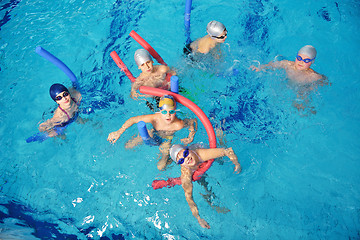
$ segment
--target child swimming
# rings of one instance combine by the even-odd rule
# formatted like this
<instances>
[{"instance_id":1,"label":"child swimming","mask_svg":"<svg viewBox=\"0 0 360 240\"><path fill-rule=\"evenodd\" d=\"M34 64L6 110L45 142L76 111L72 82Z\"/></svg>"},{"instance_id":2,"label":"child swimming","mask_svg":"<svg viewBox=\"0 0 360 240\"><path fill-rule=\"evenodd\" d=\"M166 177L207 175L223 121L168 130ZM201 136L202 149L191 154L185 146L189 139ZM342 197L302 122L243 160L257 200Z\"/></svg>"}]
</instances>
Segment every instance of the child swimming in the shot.
<instances>
[{"instance_id":1,"label":"child swimming","mask_svg":"<svg viewBox=\"0 0 360 240\"><path fill-rule=\"evenodd\" d=\"M276 69L285 69L287 77L290 81L297 89L297 97L294 101L292 105L300 111L308 110L308 112L312 114L316 114L315 106L311 106L310 99L310 94L314 87L319 86L328 85L329 83L327 77L314 71L314 70L309 67L314 63L317 53L316 49L310 45L306 45L299 50L295 59L295 61L284 60L276 62L271 62L267 64L257 67L253 66L249 67L254 71L261 71L269 68Z\"/></svg>"},{"instance_id":2,"label":"child swimming","mask_svg":"<svg viewBox=\"0 0 360 240\"><path fill-rule=\"evenodd\" d=\"M42 133L46 131L49 137L53 137L59 134L53 127L63 127L77 119L78 115L79 106L82 98L81 94L73 88L67 89L64 85L56 83L51 86L49 91L51 97L58 105L57 109L56 109L52 118L43 123L39 124L39 129Z\"/></svg>"},{"instance_id":3,"label":"child swimming","mask_svg":"<svg viewBox=\"0 0 360 240\"><path fill-rule=\"evenodd\" d=\"M316 49L310 45L306 45L299 50L295 59L295 61L282 60L277 62L271 62L264 65L260 65L259 67L251 66L250 68L256 72L261 71L267 69L281 69L279 68L285 69L287 77L292 81L298 84L303 85L309 84L318 81L322 80L323 83L326 79L327 80L326 76L319 74L309 67L314 63L317 53Z\"/></svg>"},{"instance_id":4,"label":"child swimming","mask_svg":"<svg viewBox=\"0 0 360 240\"><path fill-rule=\"evenodd\" d=\"M176 102L172 96L168 95L165 95L160 98L159 106L160 112L153 114L137 116L138 117L132 117L125 122L120 129L116 131L109 134L107 139L111 144L115 143L119 139L123 132L134 124L140 121L144 121L146 123L152 123L153 128L150 132L151 136L155 134L162 138L163 140L159 147L161 153L161 157L157 164L158 170L163 170L167 166L169 157L169 150L174 133L184 128L189 128L189 133L188 137L181 140L183 144L187 145L193 141L197 128L197 119L186 119L182 120L176 117ZM141 143L142 139L139 135L137 137L128 141L125 146L127 148L131 148Z\"/></svg>"},{"instance_id":5,"label":"child swimming","mask_svg":"<svg viewBox=\"0 0 360 240\"><path fill-rule=\"evenodd\" d=\"M142 72L136 79L132 85L131 92L131 96L134 100L140 96L145 96L138 93L137 90L142 86L146 86L168 90L170 89L170 82L166 81L167 74L175 75L176 74L173 70L172 72L169 67L164 65L153 65L153 61L148 51L144 49L139 49L135 52L134 57L135 61L138 67Z\"/></svg>"},{"instance_id":6,"label":"child swimming","mask_svg":"<svg viewBox=\"0 0 360 240\"><path fill-rule=\"evenodd\" d=\"M181 165L181 183L185 193L185 197L188 204L193 215L198 221L201 227L209 229L210 225L206 221L200 217L198 208L196 204L193 199L193 188L192 177L194 172L199 168L200 164L211 159L219 158L225 156L229 157L233 164L235 165L234 172L239 173L241 172L241 166L239 162L237 157L232 148L209 148L211 149L198 148L191 150L183 145L178 144L172 146L169 151L172 160L179 165Z\"/></svg>"},{"instance_id":7,"label":"child swimming","mask_svg":"<svg viewBox=\"0 0 360 240\"><path fill-rule=\"evenodd\" d=\"M220 22L213 20L207 24L207 35L201 38L196 40L191 43L186 45L184 49L184 53L187 54L194 53L198 53L207 54L208 53L217 46L222 43L224 43L227 37L227 31L225 26Z\"/></svg>"}]
</instances>

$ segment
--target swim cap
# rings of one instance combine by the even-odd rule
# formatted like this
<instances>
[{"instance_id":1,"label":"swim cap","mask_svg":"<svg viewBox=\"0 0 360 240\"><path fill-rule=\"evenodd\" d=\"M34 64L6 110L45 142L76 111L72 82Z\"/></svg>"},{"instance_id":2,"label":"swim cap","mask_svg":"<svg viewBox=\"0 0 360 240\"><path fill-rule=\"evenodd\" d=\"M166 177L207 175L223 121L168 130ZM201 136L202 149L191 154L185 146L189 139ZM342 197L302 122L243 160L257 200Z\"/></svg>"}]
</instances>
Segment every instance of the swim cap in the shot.
<instances>
[{"instance_id":1,"label":"swim cap","mask_svg":"<svg viewBox=\"0 0 360 240\"><path fill-rule=\"evenodd\" d=\"M183 145L179 144L176 144L172 146L169 151L170 152L170 156L173 161L177 162L176 160L178 153L182 150L187 148Z\"/></svg>"},{"instance_id":2,"label":"swim cap","mask_svg":"<svg viewBox=\"0 0 360 240\"><path fill-rule=\"evenodd\" d=\"M58 83L54 84L50 87L50 88L49 92L51 97L55 102L57 100L55 99L57 95L58 95L62 92L67 91L65 92L69 92L67 88L63 85Z\"/></svg>"},{"instance_id":3,"label":"swim cap","mask_svg":"<svg viewBox=\"0 0 360 240\"><path fill-rule=\"evenodd\" d=\"M148 61L152 61L152 59L149 53L149 52L144 49L139 49L135 51L134 57L135 61L138 67L142 65L143 64Z\"/></svg>"},{"instance_id":4,"label":"swim cap","mask_svg":"<svg viewBox=\"0 0 360 240\"><path fill-rule=\"evenodd\" d=\"M302 54L306 55L311 59L315 59L316 57L317 52L315 48L314 47L310 45L307 45L303 47L298 51L298 54Z\"/></svg>"},{"instance_id":5,"label":"swim cap","mask_svg":"<svg viewBox=\"0 0 360 240\"><path fill-rule=\"evenodd\" d=\"M165 95L161 97L159 103L159 109L162 110L169 107L175 109L176 107L176 102L172 96L170 95Z\"/></svg>"},{"instance_id":6,"label":"swim cap","mask_svg":"<svg viewBox=\"0 0 360 240\"><path fill-rule=\"evenodd\" d=\"M207 24L207 32L209 35L209 36L213 38L214 37L218 36L223 33L224 30L226 29L224 25L220 22L213 20Z\"/></svg>"}]
</instances>

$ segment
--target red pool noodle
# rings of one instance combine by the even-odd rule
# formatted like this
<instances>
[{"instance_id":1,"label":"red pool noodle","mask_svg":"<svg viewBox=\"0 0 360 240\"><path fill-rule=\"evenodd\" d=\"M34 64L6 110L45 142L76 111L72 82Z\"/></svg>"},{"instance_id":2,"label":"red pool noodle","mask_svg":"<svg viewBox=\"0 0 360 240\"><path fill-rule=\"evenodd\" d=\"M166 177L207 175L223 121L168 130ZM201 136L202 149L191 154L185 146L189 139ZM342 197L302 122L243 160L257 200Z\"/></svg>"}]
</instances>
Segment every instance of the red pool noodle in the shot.
<instances>
[{"instance_id":1,"label":"red pool noodle","mask_svg":"<svg viewBox=\"0 0 360 240\"><path fill-rule=\"evenodd\" d=\"M161 97L161 96L165 95L169 95L173 96L176 101L189 108L193 112L194 112L203 124L205 128L208 135L210 148L216 148L216 138L214 130L209 120L203 111L194 103L188 99L178 94L168 91L160 89L145 86L141 86L139 90L142 94L147 94ZM152 184L153 189L157 189L165 187L172 187L176 185L181 185L181 181L180 177L176 178L170 178L167 180L154 180ZM193 177L193 181L199 180L204 173L208 170L215 159L211 159L201 164L198 169L194 172Z\"/></svg>"},{"instance_id":2,"label":"red pool noodle","mask_svg":"<svg viewBox=\"0 0 360 240\"><path fill-rule=\"evenodd\" d=\"M167 65L158 53L151 47L149 43L148 43L139 35L133 30L132 30L129 35L136 41L145 49L156 59L159 63L167 66Z\"/></svg>"},{"instance_id":3,"label":"red pool noodle","mask_svg":"<svg viewBox=\"0 0 360 240\"><path fill-rule=\"evenodd\" d=\"M117 65L126 75L131 81L131 82L135 82L136 79L128 69L121 59L120 58L116 52L117 51L112 51L110 54L110 55Z\"/></svg>"}]
</instances>

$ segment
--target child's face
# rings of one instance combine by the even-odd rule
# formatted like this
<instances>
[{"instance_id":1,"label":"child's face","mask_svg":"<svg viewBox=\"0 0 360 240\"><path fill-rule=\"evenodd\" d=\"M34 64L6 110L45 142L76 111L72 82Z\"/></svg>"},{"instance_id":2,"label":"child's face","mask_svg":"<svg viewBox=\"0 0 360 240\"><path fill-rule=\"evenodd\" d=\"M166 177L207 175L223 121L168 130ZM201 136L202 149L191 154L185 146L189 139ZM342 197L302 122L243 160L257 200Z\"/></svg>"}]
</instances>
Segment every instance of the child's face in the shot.
<instances>
[{"instance_id":1,"label":"child's face","mask_svg":"<svg viewBox=\"0 0 360 240\"><path fill-rule=\"evenodd\" d=\"M160 111L161 117L165 122L169 124L173 122L175 120L176 116L176 112L175 110L177 109L170 107L168 107Z\"/></svg>"},{"instance_id":2,"label":"child's face","mask_svg":"<svg viewBox=\"0 0 360 240\"><path fill-rule=\"evenodd\" d=\"M140 66L139 67L140 70L145 73L151 73L153 70L153 61L149 61L151 60L148 61L144 63Z\"/></svg>"},{"instance_id":3,"label":"child's face","mask_svg":"<svg viewBox=\"0 0 360 240\"><path fill-rule=\"evenodd\" d=\"M306 59L310 59L309 56L302 54L298 54L298 56L300 56L302 60L301 61L296 58L295 61L295 68L298 70L305 70L309 69L313 62L313 61L307 63L303 61Z\"/></svg>"},{"instance_id":4,"label":"child's face","mask_svg":"<svg viewBox=\"0 0 360 240\"><path fill-rule=\"evenodd\" d=\"M189 152L187 156L184 155L185 150L181 150L178 154L177 157L177 161L178 163L181 158L184 158L184 162L180 165L187 167L194 167L197 163L197 159L193 151L189 150L188 150Z\"/></svg>"},{"instance_id":5,"label":"child's face","mask_svg":"<svg viewBox=\"0 0 360 240\"><path fill-rule=\"evenodd\" d=\"M218 37L217 35L216 41L220 43L226 42L225 41L227 37L227 30L225 29L222 34L221 33Z\"/></svg>"},{"instance_id":6,"label":"child's face","mask_svg":"<svg viewBox=\"0 0 360 240\"><path fill-rule=\"evenodd\" d=\"M70 96L69 92L63 91L65 92L62 92L56 96L56 102L59 104L66 104L70 103L71 96ZM58 99L60 100L57 100Z\"/></svg>"}]
</instances>

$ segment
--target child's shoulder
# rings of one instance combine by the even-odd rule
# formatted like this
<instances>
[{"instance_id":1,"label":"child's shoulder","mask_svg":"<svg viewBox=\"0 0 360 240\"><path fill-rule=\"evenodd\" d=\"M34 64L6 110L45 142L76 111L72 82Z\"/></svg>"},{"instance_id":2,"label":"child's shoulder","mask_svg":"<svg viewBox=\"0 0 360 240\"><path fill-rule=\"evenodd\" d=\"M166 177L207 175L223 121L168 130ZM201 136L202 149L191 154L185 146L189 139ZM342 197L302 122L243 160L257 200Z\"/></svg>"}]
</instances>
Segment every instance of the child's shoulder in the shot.
<instances>
[{"instance_id":1,"label":"child's shoulder","mask_svg":"<svg viewBox=\"0 0 360 240\"><path fill-rule=\"evenodd\" d=\"M81 100L81 95L82 97L81 93L74 88L70 88L69 91L70 94L73 99L74 97L76 101Z\"/></svg>"},{"instance_id":2,"label":"child's shoulder","mask_svg":"<svg viewBox=\"0 0 360 240\"><path fill-rule=\"evenodd\" d=\"M156 71L154 72L166 73L168 71L169 67L165 65L158 65L154 66L154 67Z\"/></svg>"}]
</instances>

